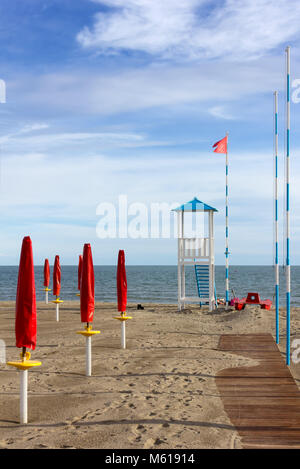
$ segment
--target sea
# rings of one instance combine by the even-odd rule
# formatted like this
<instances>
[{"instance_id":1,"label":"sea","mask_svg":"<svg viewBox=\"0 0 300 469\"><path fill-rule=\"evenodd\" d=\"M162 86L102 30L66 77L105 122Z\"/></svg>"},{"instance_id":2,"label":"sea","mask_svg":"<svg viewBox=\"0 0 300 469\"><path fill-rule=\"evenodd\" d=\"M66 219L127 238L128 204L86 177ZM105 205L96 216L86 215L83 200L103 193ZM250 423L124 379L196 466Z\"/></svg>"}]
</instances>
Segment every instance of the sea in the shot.
<instances>
[{"instance_id":1,"label":"sea","mask_svg":"<svg viewBox=\"0 0 300 469\"><path fill-rule=\"evenodd\" d=\"M177 266L127 266L128 302L140 304L147 303L164 303L177 304ZM261 298L274 300L274 266L230 266L229 275L231 296L238 297L246 296L248 292L258 292ZM94 266L95 278L95 301L116 303L116 266ZM0 266L0 301L15 300L18 274L18 266ZM61 266L62 271L61 290L61 300L76 300L77 286L77 266ZM291 306L300 306L300 266L291 266ZM215 266L215 277L216 289L218 298L225 298L225 266ZM186 270L186 296L197 296L197 289L194 268L189 266ZM36 295L38 301L44 300L43 283L43 266L35 266L35 273ZM280 266L280 305L285 306L285 277L284 268Z\"/></svg>"}]
</instances>

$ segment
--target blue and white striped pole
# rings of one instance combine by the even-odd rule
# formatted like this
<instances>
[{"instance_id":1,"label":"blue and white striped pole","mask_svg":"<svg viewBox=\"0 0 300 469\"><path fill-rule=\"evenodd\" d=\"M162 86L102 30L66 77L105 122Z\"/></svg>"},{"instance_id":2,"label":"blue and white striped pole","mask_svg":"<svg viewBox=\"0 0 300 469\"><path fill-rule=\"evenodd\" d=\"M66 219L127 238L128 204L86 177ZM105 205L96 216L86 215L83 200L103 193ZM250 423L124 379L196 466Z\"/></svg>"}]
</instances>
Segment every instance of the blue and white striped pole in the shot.
<instances>
[{"instance_id":1,"label":"blue and white striped pole","mask_svg":"<svg viewBox=\"0 0 300 469\"><path fill-rule=\"evenodd\" d=\"M290 273L290 47L286 47L286 71L287 75L286 84L286 150L286 364L290 366L290 286L291 282Z\"/></svg>"},{"instance_id":2,"label":"blue and white striped pole","mask_svg":"<svg viewBox=\"0 0 300 469\"><path fill-rule=\"evenodd\" d=\"M274 93L274 159L274 232L275 254L275 298L276 320L276 343L279 344L279 261L278 238L278 93L276 90Z\"/></svg>"},{"instance_id":3,"label":"blue and white striped pole","mask_svg":"<svg viewBox=\"0 0 300 469\"><path fill-rule=\"evenodd\" d=\"M228 213L228 170L229 166L228 161L228 131L226 134L227 138L226 145L226 223L225 244L225 263L226 261L225 269L226 281L225 279L226 287L226 309L228 309L229 301L229 234Z\"/></svg>"}]
</instances>

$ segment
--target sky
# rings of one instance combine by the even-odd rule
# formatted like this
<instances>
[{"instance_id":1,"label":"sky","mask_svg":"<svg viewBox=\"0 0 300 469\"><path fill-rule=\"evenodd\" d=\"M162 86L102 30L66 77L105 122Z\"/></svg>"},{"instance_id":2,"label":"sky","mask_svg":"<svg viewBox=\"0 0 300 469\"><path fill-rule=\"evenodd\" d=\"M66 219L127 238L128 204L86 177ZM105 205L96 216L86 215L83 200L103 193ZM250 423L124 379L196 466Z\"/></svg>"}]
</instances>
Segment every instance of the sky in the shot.
<instances>
[{"instance_id":1,"label":"sky","mask_svg":"<svg viewBox=\"0 0 300 469\"><path fill-rule=\"evenodd\" d=\"M62 264L76 264L84 243L91 242L95 265L115 265L119 249L125 249L127 265L169 265L177 263L177 239L118 238L101 240L96 232L102 214L98 204L112 204L118 213L118 196L125 195L132 210L128 220L137 224L132 204L144 204L150 215L154 203L181 204L195 197L218 209L215 218L215 260L218 265L224 264L225 229L225 156L212 153L212 145L229 133L229 237L230 263L237 265L273 264L273 91L279 90L280 263L283 263L285 88L285 46L291 45L291 75L293 97L291 107L291 263L300 264L300 217L297 209L300 204L300 124L297 80L300 75L300 4L298 0L184 0L26 0L0 0L0 79L6 82L6 103L0 103L0 265L18 265L22 237L28 235L32 238L35 264L42 264L47 256L52 263L56 254L60 255Z\"/></svg>"}]
</instances>

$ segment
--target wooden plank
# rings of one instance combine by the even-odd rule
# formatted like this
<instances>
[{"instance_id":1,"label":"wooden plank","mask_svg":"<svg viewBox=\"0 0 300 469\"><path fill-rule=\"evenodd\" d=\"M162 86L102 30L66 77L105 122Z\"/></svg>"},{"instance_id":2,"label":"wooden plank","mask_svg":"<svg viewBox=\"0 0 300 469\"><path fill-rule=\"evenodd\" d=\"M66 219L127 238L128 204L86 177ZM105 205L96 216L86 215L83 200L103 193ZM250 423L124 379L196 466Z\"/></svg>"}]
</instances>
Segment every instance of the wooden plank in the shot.
<instances>
[{"instance_id":1,"label":"wooden plank","mask_svg":"<svg viewBox=\"0 0 300 469\"><path fill-rule=\"evenodd\" d=\"M236 428L241 437L243 448L300 448L300 391L276 344L271 334L228 334L220 337L218 349L224 352L254 358L260 363L256 366L233 368L222 370L217 374L216 383L226 411L232 423Z\"/></svg>"}]
</instances>

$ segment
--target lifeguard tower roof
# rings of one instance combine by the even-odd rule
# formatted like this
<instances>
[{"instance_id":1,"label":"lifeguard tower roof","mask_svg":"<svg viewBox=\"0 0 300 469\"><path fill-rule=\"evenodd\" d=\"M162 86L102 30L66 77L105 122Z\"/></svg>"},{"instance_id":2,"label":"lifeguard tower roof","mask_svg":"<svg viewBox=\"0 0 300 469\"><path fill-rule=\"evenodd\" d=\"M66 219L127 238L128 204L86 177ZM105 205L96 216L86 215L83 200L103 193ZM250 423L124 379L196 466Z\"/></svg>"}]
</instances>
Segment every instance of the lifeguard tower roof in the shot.
<instances>
[{"instance_id":1,"label":"lifeguard tower roof","mask_svg":"<svg viewBox=\"0 0 300 469\"><path fill-rule=\"evenodd\" d=\"M208 212L210 211L217 212L218 210L204 203L195 197L194 199L172 210L174 211L195 212Z\"/></svg>"}]
</instances>

